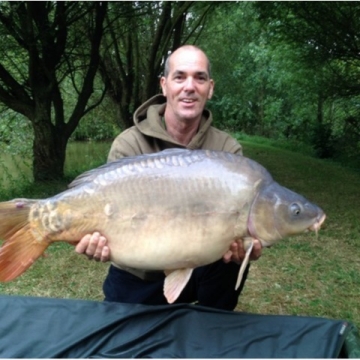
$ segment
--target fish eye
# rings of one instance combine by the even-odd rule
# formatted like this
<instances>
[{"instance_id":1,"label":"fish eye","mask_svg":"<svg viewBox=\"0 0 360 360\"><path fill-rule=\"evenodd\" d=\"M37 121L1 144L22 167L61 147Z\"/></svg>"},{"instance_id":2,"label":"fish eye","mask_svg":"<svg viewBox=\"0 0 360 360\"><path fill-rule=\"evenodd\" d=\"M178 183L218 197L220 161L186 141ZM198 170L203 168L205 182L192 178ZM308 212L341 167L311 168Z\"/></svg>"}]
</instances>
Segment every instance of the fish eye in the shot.
<instances>
[{"instance_id":1,"label":"fish eye","mask_svg":"<svg viewBox=\"0 0 360 360\"><path fill-rule=\"evenodd\" d=\"M290 206L290 208L292 215L296 216L300 215L301 211L301 207L296 203L292 203Z\"/></svg>"}]
</instances>

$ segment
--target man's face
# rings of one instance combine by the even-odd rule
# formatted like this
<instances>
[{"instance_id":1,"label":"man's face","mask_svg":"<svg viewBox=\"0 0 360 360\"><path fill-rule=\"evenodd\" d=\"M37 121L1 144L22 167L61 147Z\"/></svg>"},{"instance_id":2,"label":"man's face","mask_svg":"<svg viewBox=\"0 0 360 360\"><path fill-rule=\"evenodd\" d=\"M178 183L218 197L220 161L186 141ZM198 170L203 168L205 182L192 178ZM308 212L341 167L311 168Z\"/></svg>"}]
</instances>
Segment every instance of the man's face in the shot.
<instances>
[{"instance_id":1,"label":"man's face","mask_svg":"<svg viewBox=\"0 0 360 360\"><path fill-rule=\"evenodd\" d=\"M166 114L182 121L195 121L200 119L207 100L210 99L213 93L214 83L210 77L208 71L208 64L207 59L204 53L195 49L180 49L174 52L170 59L169 73L167 77L161 77L161 83L163 94L167 99Z\"/></svg>"}]
</instances>

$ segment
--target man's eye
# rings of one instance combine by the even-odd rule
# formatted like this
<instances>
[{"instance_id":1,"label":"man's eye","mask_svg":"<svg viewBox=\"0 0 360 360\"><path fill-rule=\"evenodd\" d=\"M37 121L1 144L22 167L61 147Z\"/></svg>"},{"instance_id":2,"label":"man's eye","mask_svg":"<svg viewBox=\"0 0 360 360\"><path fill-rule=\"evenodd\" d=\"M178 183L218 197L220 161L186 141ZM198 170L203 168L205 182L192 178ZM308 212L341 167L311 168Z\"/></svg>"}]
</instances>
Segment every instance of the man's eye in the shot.
<instances>
[{"instance_id":1,"label":"man's eye","mask_svg":"<svg viewBox=\"0 0 360 360\"><path fill-rule=\"evenodd\" d=\"M204 76L198 76L198 80L202 82L206 81L208 79Z\"/></svg>"}]
</instances>

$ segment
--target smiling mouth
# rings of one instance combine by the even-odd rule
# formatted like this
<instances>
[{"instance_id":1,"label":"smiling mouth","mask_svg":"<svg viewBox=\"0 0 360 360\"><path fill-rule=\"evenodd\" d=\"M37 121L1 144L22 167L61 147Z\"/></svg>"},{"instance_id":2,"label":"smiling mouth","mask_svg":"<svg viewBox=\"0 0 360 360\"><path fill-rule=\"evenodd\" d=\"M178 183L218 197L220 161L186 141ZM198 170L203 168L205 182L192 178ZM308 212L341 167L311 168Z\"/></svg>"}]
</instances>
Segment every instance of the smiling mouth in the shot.
<instances>
[{"instance_id":1,"label":"smiling mouth","mask_svg":"<svg viewBox=\"0 0 360 360\"><path fill-rule=\"evenodd\" d=\"M193 103L197 100L195 99L184 98L184 99L179 100L184 103L189 104Z\"/></svg>"}]
</instances>

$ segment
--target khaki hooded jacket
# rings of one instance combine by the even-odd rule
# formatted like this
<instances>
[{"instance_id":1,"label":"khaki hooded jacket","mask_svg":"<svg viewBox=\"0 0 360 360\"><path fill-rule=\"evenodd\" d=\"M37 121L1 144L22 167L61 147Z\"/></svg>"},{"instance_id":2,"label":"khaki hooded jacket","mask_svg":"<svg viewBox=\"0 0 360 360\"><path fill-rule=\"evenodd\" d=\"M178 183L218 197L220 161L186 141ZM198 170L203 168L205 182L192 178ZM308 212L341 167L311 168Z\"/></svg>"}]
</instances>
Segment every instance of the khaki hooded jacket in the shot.
<instances>
[{"instance_id":1,"label":"khaki hooded jacket","mask_svg":"<svg viewBox=\"0 0 360 360\"><path fill-rule=\"evenodd\" d=\"M163 119L166 105L166 98L162 95L156 95L144 103L135 111L133 120L135 125L119 134L113 142L108 157L108 162L124 157L152 153L161 151L170 148L185 148L185 146L177 142L167 133ZM186 147L191 150L198 149L224 151L242 155L242 147L236 140L226 133L211 126L212 120L212 115L210 111L205 109L202 118L200 126L197 133Z\"/></svg>"}]
</instances>

